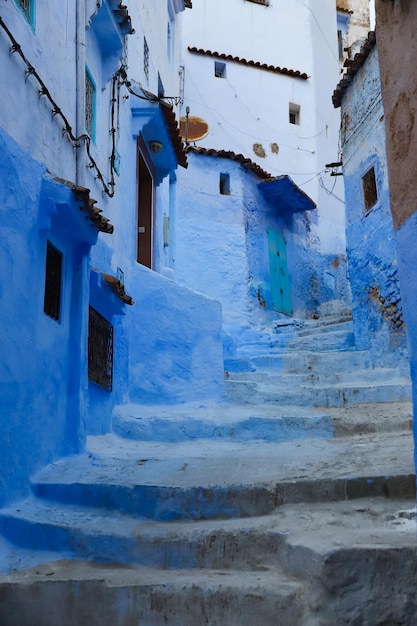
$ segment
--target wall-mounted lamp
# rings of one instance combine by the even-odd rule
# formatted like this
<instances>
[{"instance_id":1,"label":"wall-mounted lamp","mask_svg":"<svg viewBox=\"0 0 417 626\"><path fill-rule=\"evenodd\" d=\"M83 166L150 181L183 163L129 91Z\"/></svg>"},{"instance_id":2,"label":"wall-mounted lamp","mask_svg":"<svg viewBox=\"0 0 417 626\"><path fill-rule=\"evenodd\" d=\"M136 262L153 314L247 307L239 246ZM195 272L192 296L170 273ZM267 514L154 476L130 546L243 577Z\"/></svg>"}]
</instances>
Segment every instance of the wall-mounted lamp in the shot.
<instances>
[{"instance_id":1,"label":"wall-mounted lamp","mask_svg":"<svg viewBox=\"0 0 417 626\"><path fill-rule=\"evenodd\" d=\"M163 148L163 144L160 142L155 140L149 142L149 146L150 150L153 154L157 154L161 152Z\"/></svg>"}]
</instances>

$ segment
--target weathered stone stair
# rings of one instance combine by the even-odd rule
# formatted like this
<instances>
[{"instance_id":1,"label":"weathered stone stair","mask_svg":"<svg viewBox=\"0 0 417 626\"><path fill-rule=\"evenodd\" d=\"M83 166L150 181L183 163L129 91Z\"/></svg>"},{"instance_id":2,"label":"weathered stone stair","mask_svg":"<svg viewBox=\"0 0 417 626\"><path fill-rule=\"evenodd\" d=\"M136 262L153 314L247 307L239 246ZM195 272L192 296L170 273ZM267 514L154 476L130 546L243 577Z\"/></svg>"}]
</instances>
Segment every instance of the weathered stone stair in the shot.
<instances>
[{"instance_id":1,"label":"weathered stone stair","mask_svg":"<svg viewBox=\"0 0 417 626\"><path fill-rule=\"evenodd\" d=\"M266 403L303 406L337 407L372 402L388 402L411 399L411 384L408 367L404 365L396 368L372 367L369 352L355 350L352 322L334 319L321 322L305 322L300 326L293 325L278 327L276 334L258 333L249 330L243 336L242 343L225 359L226 379L226 396L229 402L246 403Z\"/></svg>"},{"instance_id":2,"label":"weathered stone stair","mask_svg":"<svg viewBox=\"0 0 417 626\"><path fill-rule=\"evenodd\" d=\"M411 405L396 388L383 398L398 401L358 404L348 398L341 406L314 407L311 397L300 393L306 387L344 386L356 380L355 369L361 369L362 384L374 389L374 397L394 373L367 369L368 354L342 349L349 326L331 339L334 350L297 351L302 329L285 335L285 349L264 345L241 348L252 371L244 371L240 361L227 380L229 401L214 404L167 407L120 406L113 413L113 433L89 438L87 451L44 468L32 481L32 497L0 510L1 541L0 626L70 626L88 624L92 626L273 626L414 625L417 620L417 548L415 518L415 479L411 425ZM247 399L233 389L235 381L248 386ZM293 387L301 402L288 402L287 386ZM271 386L276 400L264 402Z\"/></svg>"},{"instance_id":3,"label":"weathered stone stair","mask_svg":"<svg viewBox=\"0 0 417 626\"><path fill-rule=\"evenodd\" d=\"M414 522L415 485L409 403L335 410L331 420L345 436L298 439L278 442L260 438L244 441L231 429L229 437L186 439L175 444L121 438L115 435L91 438L87 454L63 460L44 469L33 481L34 497L1 511L1 531L11 544L20 545L22 564L36 550L39 562L60 559L25 572L10 574L0 581L0 601L3 608L2 624L60 625L75 624L80 614L88 616L88 623L102 624L191 625L319 624L382 623L386 610L396 619L417 609L415 590L416 545ZM141 409L130 407L129 418L123 410L125 422L143 419ZM395 600L382 589L388 581L402 591ZM364 418L367 414L373 428L367 429ZM381 563L387 564L387 576L380 571ZM36 619L29 615L36 605Z\"/></svg>"}]
</instances>

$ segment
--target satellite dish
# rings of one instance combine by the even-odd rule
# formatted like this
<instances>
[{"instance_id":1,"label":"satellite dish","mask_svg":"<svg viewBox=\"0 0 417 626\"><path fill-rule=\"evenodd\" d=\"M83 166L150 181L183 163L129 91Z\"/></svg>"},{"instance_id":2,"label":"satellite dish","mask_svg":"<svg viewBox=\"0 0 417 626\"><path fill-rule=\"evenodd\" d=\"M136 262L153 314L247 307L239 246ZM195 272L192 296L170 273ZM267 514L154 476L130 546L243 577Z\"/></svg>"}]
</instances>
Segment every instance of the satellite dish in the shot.
<instances>
[{"instance_id":1,"label":"satellite dish","mask_svg":"<svg viewBox=\"0 0 417 626\"><path fill-rule=\"evenodd\" d=\"M197 141L203 139L208 135L209 129L207 122L202 119L198 117L192 116L184 116L180 118L180 133L181 137L184 141L191 142Z\"/></svg>"}]
</instances>

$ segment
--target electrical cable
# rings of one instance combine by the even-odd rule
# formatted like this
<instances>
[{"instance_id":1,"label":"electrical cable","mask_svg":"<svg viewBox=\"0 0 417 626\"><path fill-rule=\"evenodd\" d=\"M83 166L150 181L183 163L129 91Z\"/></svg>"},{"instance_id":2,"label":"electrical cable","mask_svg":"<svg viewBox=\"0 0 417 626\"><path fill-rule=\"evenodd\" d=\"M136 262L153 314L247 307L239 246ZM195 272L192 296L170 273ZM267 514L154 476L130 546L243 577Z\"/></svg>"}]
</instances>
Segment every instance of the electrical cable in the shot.
<instances>
[{"instance_id":1,"label":"electrical cable","mask_svg":"<svg viewBox=\"0 0 417 626\"><path fill-rule=\"evenodd\" d=\"M51 95L49 90L36 70L26 57L17 41L0 15L0 25L8 36L11 42L11 53L17 53L23 61L26 66L26 81L29 76L33 76L41 87L38 90L40 96L45 97L50 103L52 110L52 116L60 118L64 126L62 133L67 136L76 148L79 148L83 142L89 159L88 167L95 170L95 178L100 181L104 194L110 197L114 197L115 180L114 175L115 171L116 147L115 106L117 101L119 112L119 96L120 88L123 84L130 94L140 99L155 102L159 102L164 99L170 101L174 101L177 105L179 102L179 97L164 96L160 97L150 94L142 96L132 89L131 83L127 78L126 67L123 63L112 78L111 97L111 128L109 132L111 136L111 154L109 158L110 164L110 179L106 182L100 169L90 150L91 144L91 138L88 134L84 133L76 137L66 116ZM116 85L117 87L117 99L116 96Z\"/></svg>"}]
</instances>

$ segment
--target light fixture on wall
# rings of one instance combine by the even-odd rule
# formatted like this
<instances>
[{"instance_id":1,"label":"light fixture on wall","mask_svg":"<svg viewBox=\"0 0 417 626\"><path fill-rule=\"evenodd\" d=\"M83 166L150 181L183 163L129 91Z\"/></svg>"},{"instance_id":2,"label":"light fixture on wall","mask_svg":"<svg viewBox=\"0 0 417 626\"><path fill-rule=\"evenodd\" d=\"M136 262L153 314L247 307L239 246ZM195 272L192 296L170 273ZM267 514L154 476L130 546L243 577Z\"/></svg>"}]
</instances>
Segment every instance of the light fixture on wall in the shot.
<instances>
[{"instance_id":1,"label":"light fixture on wall","mask_svg":"<svg viewBox=\"0 0 417 626\"><path fill-rule=\"evenodd\" d=\"M149 142L149 146L150 150L153 154L157 154L161 152L163 148L163 144L160 142L156 140L153 140Z\"/></svg>"}]
</instances>

